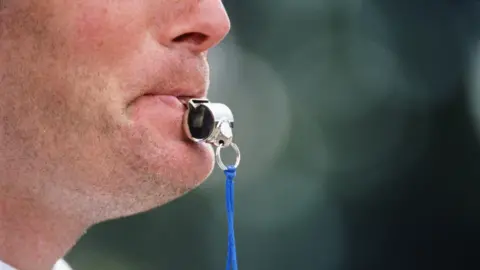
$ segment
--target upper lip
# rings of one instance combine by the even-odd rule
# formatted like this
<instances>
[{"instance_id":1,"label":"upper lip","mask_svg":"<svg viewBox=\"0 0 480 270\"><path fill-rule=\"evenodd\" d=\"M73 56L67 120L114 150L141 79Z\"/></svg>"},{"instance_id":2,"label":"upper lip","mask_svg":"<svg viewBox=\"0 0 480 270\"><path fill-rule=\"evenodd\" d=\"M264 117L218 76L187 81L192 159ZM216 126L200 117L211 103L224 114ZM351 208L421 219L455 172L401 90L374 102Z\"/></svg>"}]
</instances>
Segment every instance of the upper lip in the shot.
<instances>
[{"instance_id":1,"label":"upper lip","mask_svg":"<svg viewBox=\"0 0 480 270\"><path fill-rule=\"evenodd\" d=\"M130 100L134 102L139 98L146 95L157 95L174 96L178 98L179 100L184 101L194 98L205 98L208 86L208 64L205 58L183 56L175 58L171 63L165 60L161 66L151 68L146 70L144 74L145 80L141 85L131 85L138 90ZM161 74L161 76L157 76L157 74Z\"/></svg>"},{"instance_id":2,"label":"upper lip","mask_svg":"<svg viewBox=\"0 0 480 270\"><path fill-rule=\"evenodd\" d=\"M162 89L158 88L156 88L146 91L145 91L141 94L135 97L130 101L128 106L136 102L139 98L150 95L154 95L173 96L177 98L182 104L187 105L188 101L192 99L200 98L206 98L206 90L196 89L178 89L170 91L166 91Z\"/></svg>"},{"instance_id":3,"label":"upper lip","mask_svg":"<svg viewBox=\"0 0 480 270\"><path fill-rule=\"evenodd\" d=\"M206 90L202 89L177 89L170 91L163 91L157 88L156 88L142 94L141 96L156 95L170 96L174 96L178 99L184 104L188 103L189 99L206 98Z\"/></svg>"},{"instance_id":4,"label":"upper lip","mask_svg":"<svg viewBox=\"0 0 480 270\"><path fill-rule=\"evenodd\" d=\"M204 98L207 92L203 89L176 89L171 91L167 91L160 89L153 89L143 93L142 95L157 95L174 96L180 99L202 98Z\"/></svg>"}]
</instances>

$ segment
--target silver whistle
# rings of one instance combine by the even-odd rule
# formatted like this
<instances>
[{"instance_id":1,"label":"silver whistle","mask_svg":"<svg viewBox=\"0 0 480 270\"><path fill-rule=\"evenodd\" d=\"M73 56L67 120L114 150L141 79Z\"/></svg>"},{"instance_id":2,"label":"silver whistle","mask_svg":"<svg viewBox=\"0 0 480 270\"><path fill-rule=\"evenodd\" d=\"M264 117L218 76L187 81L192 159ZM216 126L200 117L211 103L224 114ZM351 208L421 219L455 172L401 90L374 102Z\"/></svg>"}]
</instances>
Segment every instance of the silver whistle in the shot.
<instances>
[{"instance_id":1,"label":"silver whistle","mask_svg":"<svg viewBox=\"0 0 480 270\"><path fill-rule=\"evenodd\" d=\"M187 111L184 117L184 129L188 137L195 142L205 142L217 147L216 152L216 160L221 169L226 170L227 168L222 161L221 156L221 149L231 146L235 150L237 157L234 167L238 167L240 160L240 152L237 145L233 141L233 135L234 119L233 114L226 104L218 103L212 103L207 99L190 99L187 104Z\"/></svg>"}]
</instances>

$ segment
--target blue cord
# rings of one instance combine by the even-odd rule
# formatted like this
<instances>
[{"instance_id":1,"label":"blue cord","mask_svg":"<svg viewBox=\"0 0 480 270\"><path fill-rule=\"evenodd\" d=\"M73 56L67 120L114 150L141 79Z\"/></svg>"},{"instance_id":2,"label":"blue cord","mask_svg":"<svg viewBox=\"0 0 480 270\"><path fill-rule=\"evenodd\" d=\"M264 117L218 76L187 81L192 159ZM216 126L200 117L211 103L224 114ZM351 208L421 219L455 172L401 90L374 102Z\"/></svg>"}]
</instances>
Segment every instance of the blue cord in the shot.
<instances>
[{"instance_id":1,"label":"blue cord","mask_svg":"<svg viewBox=\"0 0 480 270\"><path fill-rule=\"evenodd\" d=\"M238 270L236 252L236 247L234 229L234 179L236 175L236 167L231 165L227 167L227 168L224 172L226 176L226 205L228 225L228 238L227 255L226 270Z\"/></svg>"}]
</instances>

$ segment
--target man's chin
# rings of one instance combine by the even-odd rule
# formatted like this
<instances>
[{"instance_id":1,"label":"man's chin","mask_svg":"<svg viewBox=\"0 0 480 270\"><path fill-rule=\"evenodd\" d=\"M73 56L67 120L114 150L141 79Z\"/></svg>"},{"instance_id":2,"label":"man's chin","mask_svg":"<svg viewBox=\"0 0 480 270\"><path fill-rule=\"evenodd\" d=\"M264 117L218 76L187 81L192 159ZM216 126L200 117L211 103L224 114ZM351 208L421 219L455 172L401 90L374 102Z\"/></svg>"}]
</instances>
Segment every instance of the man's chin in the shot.
<instances>
[{"instance_id":1,"label":"man's chin","mask_svg":"<svg viewBox=\"0 0 480 270\"><path fill-rule=\"evenodd\" d=\"M209 144L201 143L186 142L187 150L185 150L186 155L181 155L181 160L177 167L175 164L171 167L179 168L173 171L173 173L178 175L178 178L174 176L173 177L177 183L183 186L195 188L207 179L212 172L214 167L214 153L212 148Z\"/></svg>"},{"instance_id":2,"label":"man's chin","mask_svg":"<svg viewBox=\"0 0 480 270\"><path fill-rule=\"evenodd\" d=\"M175 193L179 193L187 192L197 187L207 179L212 172L214 167L214 153L212 148L210 145L203 143L196 143L188 141L177 141L170 144L161 150L165 152L161 155L164 160L159 160L155 167L155 171L158 175L160 182L169 186L174 189Z\"/></svg>"},{"instance_id":3,"label":"man's chin","mask_svg":"<svg viewBox=\"0 0 480 270\"><path fill-rule=\"evenodd\" d=\"M179 150L175 156L168 165L170 166L160 171L159 170L157 191L161 193L153 196L161 200L157 202L159 206L183 196L196 188L206 181L211 174L214 168L214 153L211 146L203 143L199 143L187 142L184 151ZM169 174L165 172L169 170Z\"/></svg>"},{"instance_id":4,"label":"man's chin","mask_svg":"<svg viewBox=\"0 0 480 270\"><path fill-rule=\"evenodd\" d=\"M106 202L110 210L106 219L113 219L126 216L130 216L157 208L181 197L193 190L204 182L212 172L214 165L214 154L211 146L206 144L200 143L176 141L162 147L162 153L158 153L154 156L151 155L151 151L141 151L135 154L136 158L129 158L128 164L119 165L119 170L127 169L129 171L118 172L117 178L110 184L110 191L113 191Z\"/></svg>"}]
</instances>

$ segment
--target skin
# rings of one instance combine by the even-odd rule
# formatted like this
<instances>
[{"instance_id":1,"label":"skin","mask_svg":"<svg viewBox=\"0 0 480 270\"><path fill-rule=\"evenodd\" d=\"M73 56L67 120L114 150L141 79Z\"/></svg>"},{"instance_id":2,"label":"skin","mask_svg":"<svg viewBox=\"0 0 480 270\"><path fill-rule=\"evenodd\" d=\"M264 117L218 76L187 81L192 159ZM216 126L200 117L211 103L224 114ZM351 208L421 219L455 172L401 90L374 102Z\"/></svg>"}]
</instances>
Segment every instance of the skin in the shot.
<instances>
[{"instance_id":1,"label":"skin","mask_svg":"<svg viewBox=\"0 0 480 270\"><path fill-rule=\"evenodd\" d=\"M81 0L0 0L0 218L0 260L22 270L47 270L71 248L88 227L103 221L143 212L171 201L196 187L207 178L213 167L213 156L210 147L188 141L182 129L182 117L186 109L175 96L204 97L208 86L207 51L221 41L230 29L229 19L220 0Z\"/></svg>"}]
</instances>

